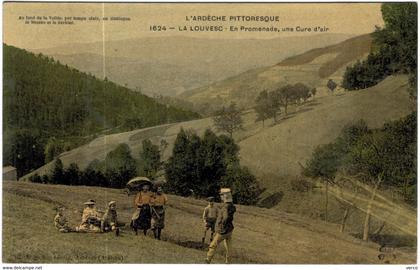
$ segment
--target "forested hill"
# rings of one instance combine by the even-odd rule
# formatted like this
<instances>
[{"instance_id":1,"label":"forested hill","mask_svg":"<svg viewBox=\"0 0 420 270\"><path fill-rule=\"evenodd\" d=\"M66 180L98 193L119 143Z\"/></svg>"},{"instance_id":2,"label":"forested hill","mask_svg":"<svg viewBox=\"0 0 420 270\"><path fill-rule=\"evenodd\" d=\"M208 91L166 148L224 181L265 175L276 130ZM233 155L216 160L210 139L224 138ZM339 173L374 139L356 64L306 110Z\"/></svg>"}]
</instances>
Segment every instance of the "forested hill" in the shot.
<instances>
[{"instance_id":1,"label":"forested hill","mask_svg":"<svg viewBox=\"0 0 420 270\"><path fill-rule=\"evenodd\" d=\"M62 143L61 149L65 143L69 147L76 145L83 139L100 132L118 132L147 127L165 123L182 121L199 118L198 114L169 106L159 104L151 98L116 84L106 79L102 80L90 75L61 64L53 59L42 55L36 55L25 50L3 44L3 91L4 143L5 147L3 163L17 166L19 171L32 169L44 159L43 154L46 154L45 147L53 138ZM23 165L18 162L24 162L29 164Z\"/></svg>"}]
</instances>

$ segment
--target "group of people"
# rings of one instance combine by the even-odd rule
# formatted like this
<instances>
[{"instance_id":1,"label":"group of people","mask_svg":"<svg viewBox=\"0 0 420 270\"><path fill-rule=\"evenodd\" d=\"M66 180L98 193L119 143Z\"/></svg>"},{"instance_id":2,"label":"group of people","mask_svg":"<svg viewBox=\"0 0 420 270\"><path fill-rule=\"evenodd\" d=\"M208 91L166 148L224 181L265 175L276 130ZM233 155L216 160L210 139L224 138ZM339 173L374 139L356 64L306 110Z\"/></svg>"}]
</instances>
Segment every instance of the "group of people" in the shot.
<instances>
[{"instance_id":1,"label":"group of people","mask_svg":"<svg viewBox=\"0 0 420 270\"><path fill-rule=\"evenodd\" d=\"M161 239L161 232L164 228L165 218L165 208L168 201L167 196L163 192L162 187L158 186L156 192L154 193L150 191L150 185L143 185L141 190L136 196L134 202L134 206L137 208L132 217L130 225L137 235L139 230L143 231L143 234L146 235L148 230L151 228L156 239Z\"/></svg>"},{"instance_id":2,"label":"group of people","mask_svg":"<svg viewBox=\"0 0 420 270\"><path fill-rule=\"evenodd\" d=\"M220 196L223 203L220 208L214 205L215 197L208 198L209 204L205 208L202 216L204 224L204 234L201 243L205 242L207 233L210 229L210 243L205 262L210 263L214 255L218 245L223 241L226 252L225 255L226 264L230 262L230 257L232 233L234 228L233 223L233 219L236 208L233 203L231 192L229 188L222 188L220 191ZM155 238L161 240L161 232L165 224L165 210L168 200L160 185L155 192L150 191L150 186L146 184L142 186L142 190L137 194L134 200L135 211L131 219L130 226L137 236L139 229L146 236L148 229L152 229ZM55 227L61 232L114 232L118 236L120 232L120 227L125 225L117 220L116 201L109 201L108 207L103 215L96 208L96 203L93 199L84 203L85 207L83 211L81 224L73 229L69 226L66 218L63 213L64 208L59 206L57 214L54 219Z\"/></svg>"},{"instance_id":3,"label":"group of people","mask_svg":"<svg viewBox=\"0 0 420 270\"><path fill-rule=\"evenodd\" d=\"M221 207L217 208L214 204L214 198L212 197L208 198L209 204L204 210L203 214L204 228L204 235L201 241L204 243L208 229L211 231L209 249L207 253L206 263L210 263L214 255L218 245L222 242L224 242L225 252L225 262L230 264L230 254L231 248L232 234L234 229L233 222L234 213L236 212L236 207L234 206L231 191L229 188L221 188L220 193L221 199L223 203Z\"/></svg>"},{"instance_id":4,"label":"group of people","mask_svg":"<svg viewBox=\"0 0 420 270\"><path fill-rule=\"evenodd\" d=\"M82 219L81 224L73 228L69 226L68 221L64 214L64 207L60 206L57 210L57 213L54 219L54 225L59 231L64 233L69 232L107 232L114 231L118 237L120 231L119 227L125 225L117 220L116 203L115 201L111 201L108 203L108 207L103 215L96 208L96 203L94 200L90 200L84 203L85 207L82 214Z\"/></svg>"},{"instance_id":5,"label":"group of people","mask_svg":"<svg viewBox=\"0 0 420 270\"><path fill-rule=\"evenodd\" d=\"M142 189L135 198L134 205L136 209L132 217L130 225L137 235L137 230L142 230L145 236L150 227L152 229L155 237L160 240L161 238L161 232L164 227L165 219L165 207L168 200L161 187L157 187L156 192L150 192L150 185L143 185ZM114 232L118 236L120 232L120 227L126 225L118 221L117 217L116 202L114 201L110 201L104 215L96 208L96 203L94 200L90 200L84 203L85 207L82 214L82 220L80 224L74 228L70 227L67 219L64 214L64 207L61 206L57 208L57 213L54 219L55 227L61 232Z\"/></svg>"}]
</instances>

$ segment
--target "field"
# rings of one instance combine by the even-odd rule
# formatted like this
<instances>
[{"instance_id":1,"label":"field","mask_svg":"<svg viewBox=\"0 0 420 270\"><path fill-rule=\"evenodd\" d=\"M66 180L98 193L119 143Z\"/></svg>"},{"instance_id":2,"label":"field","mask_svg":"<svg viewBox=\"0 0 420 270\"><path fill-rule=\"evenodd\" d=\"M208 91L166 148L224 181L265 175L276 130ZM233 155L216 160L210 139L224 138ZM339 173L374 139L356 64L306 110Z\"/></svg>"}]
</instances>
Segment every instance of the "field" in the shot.
<instances>
[{"instance_id":1,"label":"field","mask_svg":"<svg viewBox=\"0 0 420 270\"><path fill-rule=\"evenodd\" d=\"M63 205L72 225L76 225L80 218L83 202L89 199L95 199L100 210L111 200L117 200L120 221L128 222L133 210L132 201L134 197L129 197L120 190L84 186L76 187L3 181L3 262L12 263L185 263L204 263L207 246L201 246L202 222L199 218L206 203L200 200L169 195L166 224L162 241L155 240L150 236L136 236L126 227L119 238L111 234L95 234L59 233L53 226L54 206ZM258 263L265 264L373 264L382 263L378 259L379 245L371 242L365 243L345 233L339 233L337 225L313 220L282 211L255 207L237 206L234 225L232 264ZM390 263L411 264L416 262L415 249L398 248L392 253L397 256ZM223 248L219 247L213 263L223 263Z\"/></svg>"},{"instance_id":2,"label":"field","mask_svg":"<svg viewBox=\"0 0 420 270\"><path fill-rule=\"evenodd\" d=\"M311 88L317 88L317 96L323 96L328 95L328 90L326 86L329 79L333 79L337 84L341 84L342 78L346 67L358 60L363 59L370 51L372 39L371 35L364 35L349 39L337 44L321 48L313 49L304 53L286 59L272 66L264 67L250 70L224 80L183 93L179 96L195 104L202 104L207 111L209 107L216 109L222 105L229 105L230 102L234 102L242 108L252 108L258 93L264 90L272 90L287 84L303 83Z\"/></svg>"}]
</instances>

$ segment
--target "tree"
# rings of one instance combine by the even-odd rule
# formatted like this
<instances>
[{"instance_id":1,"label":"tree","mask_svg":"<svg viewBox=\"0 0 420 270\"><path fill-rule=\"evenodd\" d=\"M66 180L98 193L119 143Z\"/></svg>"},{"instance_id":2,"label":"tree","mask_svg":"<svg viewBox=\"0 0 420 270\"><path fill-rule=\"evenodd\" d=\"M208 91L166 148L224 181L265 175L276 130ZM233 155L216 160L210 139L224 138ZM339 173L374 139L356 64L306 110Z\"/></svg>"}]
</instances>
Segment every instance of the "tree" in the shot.
<instances>
[{"instance_id":1,"label":"tree","mask_svg":"<svg viewBox=\"0 0 420 270\"><path fill-rule=\"evenodd\" d=\"M280 99L277 92L275 91L270 91L268 94L268 98L267 115L272 118L275 124L277 121L277 114L280 113Z\"/></svg>"},{"instance_id":2,"label":"tree","mask_svg":"<svg viewBox=\"0 0 420 270\"><path fill-rule=\"evenodd\" d=\"M162 163L161 162L160 152L158 146L152 144L152 142L148 139L142 141L142 150L140 153L140 167L139 174L140 174L153 179L160 168Z\"/></svg>"},{"instance_id":3,"label":"tree","mask_svg":"<svg viewBox=\"0 0 420 270\"><path fill-rule=\"evenodd\" d=\"M234 199L241 203L251 204L255 203L259 196L258 192L259 188L254 176L245 168L240 168L238 154L239 148L231 137L222 134L218 136L209 129L205 131L203 138L201 138L192 132L185 132L182 128L177 136L172 154L165 166L165 170L167 182L167 187L169 191L182 196L188 196L194 194L200 197L214 196L218 197L218 191L223 186L235 188Z\"/></svg>"},{"instance_id":4,"label":"tree","mask_svg":"<svg viewBox=\"0 0 420 270\"><path fill-rule=\"evenodd\" d=\"M269 118L273 118L274 122L278 121L277 120L277 113L280 112L280 104L279 99L275 91L268 92L267 90L263 90L265 91L260 92L256 100L256 104L255 108L254 108L257 114L257 118L256 121L262 121L264 127L264 121Z\"/></svg>"},{"instance_id":5,"label":"tree","mask_svg":"<svg viewBox=\"0 0 420 270\"><path fill-rule=\"evenodd\" d=\"M200 171L201 179L200 187L199 187L201 195L208 196L217 196L220 187L220 183L221 179L226 172L228 159L226 156L227 151L225 141L221 140L216 134L209 129L207 129L202 139L201 147L200 152L200 156L202 159L202 163L201 168L197 168Z\"/></svg>"},{"instance_id":6,"label":"tree","mask_svg":"<svg viewBox=\"0 0 420 270\"><path fill-rule=\"evenodd\" d=\"M118 145L114 150L108 153L105 159L105 177L110 180L110 187L117 188L123 188L128 181L132 178L136 176L137 167L136 164L136 160L131 156L131 152L129 146L124 143Z\"/></svg>"},{"instance_id":7,"label":"tree","mask_svg":"<svg viewBox=\"0 0 420 270\"><path fill-rule=\"evenodd\" d=\"M32 132L29 130L21 130L13 132L4 132L4 151L3 164L8 165L12 165L17 168L17 172L18 178L30 172L33 168L37 168L43 165L44 161L44 155L42 145L40 141L39 136L36 131Z\"/></svg>"},{"instance_id":8,"label":"tree","mask_svg":"<svg viewBox=\"0 0 420 270\"><path fill-rule=\"evenodd\" d=\"M103 171L102 165L99 160L95 159L96 160L91 161L85 170L82 174L83 183L81 184L84 184L88 186L97 186L108 187L109 183L108 178L107 180L102 172L102 169Z\"/></svg>"},{"instance_id":9,"label":"tree","mask_svg":"<svg viewBox=\"0 0 420 270\"><path fill-rule=\"evenodd\" d=\"M255 111L257 115L256 123L258 121L262 121L263 126L264 128L264 121L269 118L269 115L268 110L269 104L268 91L266 90L260 92L256 99L256 105L254 108Z\"/></svg>"},{"instance_id":10,"label":"tree","mask_svg":"<svg viewBox=\"0 0 420 270\"><path fill-rule=\"evenodd\" d=\"M190 186L188 182L188 178L191 171L188 167L189 163L189 158L187 154L187 149L190 143L186 132L181 128L180 132L177 135L172 153L172 156L168 160L165 166L165 171L167 183L168 190L174 193L182 196L186 196L190 195Z\"/></svg>"},{"instance_id":11,"label":"tree","mask_svg":"<svg viewBox=\"0 0 420 270\"><path fill-rule=\"evenodd\" d=\"M319 178L324 182L325 188L325 219L327 222L328 216L328 205L329 201L328 190L329 185L335 184L335 177L338 170L342 167L347 165L347 155L356 144L361 137L369 131L365 122L361 120L353 124L346 125L341 132L339 138L337 138L335 142L329 144L318 146L314 151L311 158L304 169L304 175L314 178Z\"/></svg>"},{"instance_id":12,"label":"tree","mask_svg":"<svg viewBox=\"0 0 420 270\"><path fill-rule=\"evenodd\" d=\"M217 129L217 130L227 132L232 138L234 132L244 128L242 127L243 121L241 116L241 112L237 109L236 104L232 102L227 108L223 107L222 109L217 112L215 117L212 118Z\"/></svg>"},{"instance_id":13,"label":"tree","mask_svg":"<svg viewBox=\"0 0 420 270\"><path fill-rule=\"evenodd\" d=\"M161 104L149 97L111 82L98 79L90 75L61 64L49 57L34 54L21 49L3 44L3 65L4 69L3 88L3 129L5 150L4 155L4 165L12 165L17 168L20 177L54 159L62 151L65 144L71 142L71 146L77 146L87 143L91 135L104 131L104 127L111 131L123 131L166 123L170 121L178 122L182 120L189 120L201 117L196 113ZM53 142L49 143L49 138L54 138L57 143Z\"/></svg>"},{"instance_id":14,"label":"tree","mask_svg":"<svg viewBox=\"0 0 420 270\"><path fill-rule=\"evenodd\" d=\"M312 157L307 164L304 174L307 176L320 179L324 182L325 190L325 210L324 217L325 221L328 221L328 206L329 202L328 189L329 184L334 184L334 178L338 168L341 164L342 158L341 152L339 149L339 145L332 143L322 146L318 146L313 153Z\"/></svg>"},{"instance_id":15,"label":"tree","mask_svg":"<svg viewBox=\"0 0 420 270\"><path fill-rule=\"evenodd\" d=\"M45 152L44 150L45 158L45 163L47 163L55 159L59 154L63 152L63 147L61 143L54 137L50 137L45 147Z\"/></svg>"},{"instance_id":16,"label":"tree","mask_svg":"<svg viewBox=\"0 0 420 270\"><path fill-rule=\"evenodd\" d=\"M277 97L280 102L281 105L284 106L285 110L285 114L287 115L287 108L290 103L295 100L296 100L296 94L293 85L292 85L289 84L275 90L275 92Z\"/></svg>"},{"instance_id":17,"label":"tree","mask_svg":"<svg viewBox=\"0 0 420 270\"><path fill-rule=\"evenodd\" d=\"M338 138L331 144L318 147L314 152L304 171L307 176L334 179L328 183L341 185L340 179L350 179L367 184L370 188L367 193L366 205L364 209L365 217L363 228L363 239L368 241L373 204L378 190L384 185L402 190L405 198L411 203L416 204L416 194L410 192L411 188L416 186L417 121L415 111L405 118L385 124L383 128L377 129L368 129L366 122L360 121L345 127ZM342 225L342 231L350 208L355 206L347 198ZM336 175L339 169L342 175L337 179ZM353 192L360 195L360 191Z\"/></svg>"},{"instance_id":18,"label":"tree","mask_svg":"<svg viewBox=\"0 0 420 270\"><path fill-rule=\"evenodd\" d=\"M306 101L311 95L311 91L309 87L302 83L297 83L293 86L295 93L295 100L298 102L302 102L300 101L306 102Z\"/></svg>"},{"instance_id":19,"label":"tree","mask_svg":"<svg viewBox=\"0 0 420 270\"><path fill-rule=\"evenodd\" d=\"M63 164L61 160L62 159L57 158L54 163L54 165L51 176L51 182L54 184L62 184L63 182L63 174L64 176Z\"/></svg>"},{"instance_id":20,"label":"tree","mask_svg":"<svg viewBox=\"0 0 420 270\"><path fill-rule=\"evenodd\" d=\"M337 86L337 84L331 79L329 79L327 83L327 86L330 91L333 92Z\"/></svg>"},{"instance_id":21,"label":"tree","mask_svg":"<svg viewBox=\"0 0 420 270\"><path fill-rule=\"evenodd\" d=\"M75 163L71 163L68 168L64 170L63 175L63 184L70 185L78 185L82 184L81 179L81 173L77 164Z\"/></svg>"},{"instance_id":22,"label":"tree","mask_svg":"<svg viewBox=\"0 0 420 270\"><path fill-rule=\"evenodd\" d=\"M387 144L386 134L378 132L375 132L364 135L352 150L350 154L353 170L367 174L371 183L374 187L366 209L366 213L363 232L363 240L367 241L368 240L370 224L371 208L378 189L384 179L384 170L386 166L385 164L387 159L382 157L388 154L386 150Z\"/></svg>"},{"instance_id":23,"label":"tree","mask_svg":"<svg viewBox=\"0 0 420 270\"><path fill-rule=\"evenodd\" d=\"M351 67L347 68L343 78L343 87L350 90L354 90L366 88L375 85L389 75L396 73L405 73L412 77L413 74L417 74L417 3L384 3L381 8L383 20L385 24L384 28L377 28L373 34L374 40L372 50L365 61L357 62ZM410 93L417 92L412 90L416 87L415 80L410 79Z\"/></svg>"}]
</instances>

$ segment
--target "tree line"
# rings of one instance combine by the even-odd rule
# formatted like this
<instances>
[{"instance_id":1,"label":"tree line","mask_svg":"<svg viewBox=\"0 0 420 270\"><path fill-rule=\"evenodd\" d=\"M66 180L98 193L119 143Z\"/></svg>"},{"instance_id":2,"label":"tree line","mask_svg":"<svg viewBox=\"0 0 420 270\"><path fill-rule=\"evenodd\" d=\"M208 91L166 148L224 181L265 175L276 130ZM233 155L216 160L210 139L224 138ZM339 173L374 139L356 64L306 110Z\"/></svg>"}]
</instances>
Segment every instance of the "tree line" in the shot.
<instances>
[{"instance_id":1,"label":"tree line","mask_svg":"<svg viewBox=\"0 0 420 270\"><path fill-rule=\"evenodd\" d=\"M293 85L289 84L278 87L271 91L264 90L260 92L255 101L254 112L255 110L257 116L256 121L261 121L264 127L264 122L268 119L273 118L274 122L277 122L277 118L280 113L283 106L285 115L288 114L287 109L290 104L303 104L311 97L315 96L316 92L316 88L311 88L302 83L297 83ZM240 130L243 130L243 122L241 109L237 107L236 103L231 102L229 106L224 106L216 112L212 119L217 130L228 133L231 139L233 137L233 133ZM332 92L338 85L330 79L327 85Z\"/></svg>"},{"instance_id":2,"label":"tree line","mask_svg":"<svg viewBox=\"0 0 420 270\"><path fill-rule=\"evenodd\" d=\"M382 16L385 24L383 28L377 27L376 31L372 34L374 39L371 51L366 60L359 61L352 66L346 69L342 83L343 87L349 90L356 90L371 87L381 81L389 75L399 73L408 74L410 78L410 95L417 96L417 3L384 3L381 7Z\"/></svg>"},{"instance_id":3,"label":"tree line","mask_svg":"<svg viewBox=\"0 0 420 270\"><path fill-rule=\"evenodd\" d=\"M93 160L82 172L74 162L65 169L60 158L55 160L53 168L50 173L42 176L35 174L29 178L30 182L56 184L98 186L116 188L123 188L130 179L138 175L144 176L155 179L163 170L167 181L163 187L166 191L177 195L203 197L214 196L218 198L218 192L223 186L231 187L233 198L237 204L256 204L262 191L255 177L247 168L240 165L238 155L239 147L232 138L225 135L218 136L209 129L205 131L202 138L192 131L186 131L181 129L176 139L171 157L165 163L161 161L161 154L167 145L161 142L160 146L154 144L149 140L143 140L142 149L136 159L132 154L127 144L120 144L113 150L109 152L104 161Z\"/></svg>"},{"instance_id":4,"label":"tree line","mask_svg":"<svg viewBox=\"0 0 420 270\"><path fill-rule=\"evenodd\" d=\"M53 159L61 152L75 147L85 143L102 133L120 132L168 123L188 120L199 118L198 114L168 105L160 104L151 98L116 84L106 79L99 79L92 75L81 72L49 57L41 54L36 55L25 50L3 44L3 127L4 141L3 164L16 166L19 177Z\"/></svg>"},{"instance_id":5,"label":"tree line","mask_svg":"<svg viewBox=\"0 0 420 270\"><path fill-rule=\"evenodd\" d=\"M260 92L255 101L256 103L254 108L257 115L257 121L262 121L263 125L265 120L272 118L276 123L278 114L281 112L281 107L283 107L285 115L289 114L288 113L287 109L290 104L297 103L303 103L307 101L307 99L315 95L317 90L314 88L310 88L302 83L297 83L295 84L289 84L282 86L280 86L275 89L271 91L263 90L265 91Z\"/></svg>"},{"instance_id":6,"label":"tree line","mask_svg":"<svg viewBox=\"0 0 420 270\"><path fill-rule=\"evenodd\" d=\"M369 129L365 122L361 120L354 124L346 126L336 140L329 144L318 146L314 151L303 172L307 176L322 180L325 185L326 204L325 209L325 219L328 220L328 186L335 185L341 186L345 184L345 179L336 176L340 174L350 176L372 187L372 201L377 190L387 187L398 191L408 204L417 206L417 122L416 113L414 112L406 117L396 121L386 123L381 129ZM364 240L368 239L369 231L370 209L369 205L373 202L369 202L367 209L364 231ZM346 203L342 227L344 229L345 222L348 217L351 204Z\"/></svg>"},{"instance_id":7,"label":"tree line","mask_svg":"<svg viewBox=\"0 0 420 270\"><path fill-rule=\"evenodd\" d=\"M42 176L35 174L28 179L32 182L41 183L72 185L77 185L98 186L116 188L124 188L128 180L138 175L142 175L154 179L162 165L161 158L161 152L163 149L158 146L153 144L149 139L142 142L142 149L135 159L132 154L128 145L124 143L120 144L113 150L107 154L105 160L101 161L95 159L89 163L85 170L80 170L76 163L72 163L65 169L60 158L55 159L51 172Z\"/></svg>"}]
</instances>

